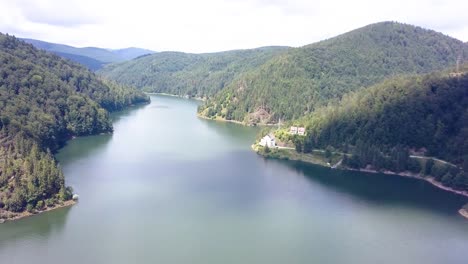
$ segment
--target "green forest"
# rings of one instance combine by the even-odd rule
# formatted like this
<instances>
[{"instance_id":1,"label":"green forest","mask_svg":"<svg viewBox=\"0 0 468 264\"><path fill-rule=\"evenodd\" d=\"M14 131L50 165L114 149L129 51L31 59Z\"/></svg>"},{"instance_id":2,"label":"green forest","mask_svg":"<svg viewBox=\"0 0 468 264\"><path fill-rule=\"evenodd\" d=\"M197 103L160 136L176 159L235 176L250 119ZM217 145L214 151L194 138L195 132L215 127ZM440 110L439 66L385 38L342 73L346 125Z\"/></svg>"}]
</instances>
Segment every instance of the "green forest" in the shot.
<instances>
[{"instance_id":1,"label":"green forest","mask_svg":"<svg viewBox=\"0 0 468 264\"><path fill-rule=\"evenodd\" d=\"M462 190L468 190L468 129L468 73L454 77L447 71L408 77L398 77L390 79L376 85L345 96L340 102L317 108L314 112L291 123L305 126L307 130L306 136L291 135L285 140L290 140L295 146L297 152L310 153L315 149L326 149L329 153L338 152L343 153L343 164L348 167L357 169L364 168L380 171L387 170L395 172L408 171L422 175L430 175L447 186ZM432 157L448 161L454 165L437 162L430 158L409 158L412 154L423 157ZM468 66L462 68L460 72L468 72Z\"/></svg>"},{"instance_id":2,"label":"green forest","mask_svg":"<svg viewBox=\"0 0 468 264\"><path fill-rule=\"evenodd\" d=\"M80 65L38 49L12 36L0 34L0 218L5 211L20 212L26 209L31 210L39 209L70 198L71 190L65 186L63 175L52 154L73 136L82 136L113 131L108 112L120 110L130 105L149 102L149 98L140 91L102 79Z\"/></svg>"},{"instance_id":3,"label":"green forest","mask_svg":"<svg viewBox=\"0 0 468 264\"><path fill-rule=\"evenodd\" d=\"M192 54L177 52L162 52L140 57L134 60L117 64L108 65L97 73L123 84L130 85L142 89L147 92L162 93L167 93L182 96L205 98L210 97L222 89L240 74L255 69L273 57L285 51L287 47L265 47L261 48L248 50L237 50L217 53L197 54Z\"/></svg>"},{"instance_id":4,"label":"green forest","mask_svg":"<svg viewBox=\"0 0 468 264\"><path fill-rule=\"evenodd\" d=\"M391 22L383 22L364 27L324 41L299 48L293 48L273 58L258 68L241 74L199 109L200 114L213 118L218 117L250 123L275 123L279 120L293 120L312 112L317 107L340 100L344 94L364 88L394 76L417 73L427 73L455 65L458 57L464 55L468 58L468 46L460 41L437 32L409 25Z\"/></svg>"}]
</instances>

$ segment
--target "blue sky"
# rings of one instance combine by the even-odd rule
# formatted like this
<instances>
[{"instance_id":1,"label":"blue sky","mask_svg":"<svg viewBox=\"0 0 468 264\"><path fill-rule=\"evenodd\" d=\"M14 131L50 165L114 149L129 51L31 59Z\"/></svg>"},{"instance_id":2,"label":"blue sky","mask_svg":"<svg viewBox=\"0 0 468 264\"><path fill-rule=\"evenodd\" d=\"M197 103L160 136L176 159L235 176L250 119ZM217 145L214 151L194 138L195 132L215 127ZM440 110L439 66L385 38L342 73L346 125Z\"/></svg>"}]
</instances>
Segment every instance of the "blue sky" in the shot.
<instances>
[{"instance_id":1,"label":"blue sky","mask_svg":"<svg viewBox=\"0 0 468 264\"><path fill-rule=\"evenodd\" d=\"M433 29L464 41L468 41L468 1L454 0L390 0L384 1L360 0L348 1L326 0L172 0L159 1L137 0L128 1L116 0L112 1L102 0L0 0L0 32L13 34L19 37L25 37L78 46L95 46L109 48L120 48L134 46L160 51L171 50L189 52L211 52L274 45L301 46L334 36L368 24L383 21L398 21Z\"/></svg>"}]
</instances>

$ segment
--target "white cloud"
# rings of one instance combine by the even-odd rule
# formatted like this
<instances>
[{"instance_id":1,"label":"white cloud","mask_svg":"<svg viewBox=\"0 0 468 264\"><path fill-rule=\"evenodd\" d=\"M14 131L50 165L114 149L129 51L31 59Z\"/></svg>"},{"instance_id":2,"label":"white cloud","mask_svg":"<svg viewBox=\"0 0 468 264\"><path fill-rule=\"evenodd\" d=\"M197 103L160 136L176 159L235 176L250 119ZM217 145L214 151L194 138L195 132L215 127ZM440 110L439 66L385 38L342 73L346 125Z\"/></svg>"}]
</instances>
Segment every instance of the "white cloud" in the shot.
<instances>
[{"instance_id":1,"label":"white cloud","mask_svg":"<svg viewBox=\"0 0 468 264\"><path fill-rule=\"evenodd\" d=\"M468 17L465 13L468 8L468 2L460 0L446 1L401 0L385 1L360 0L350 1L326 0L191 0L152 1L144 0L121 1L73 0L0 0L0 31L24 37L28 37L78 46L95 46L113 48L132 46L142 47L160 51L165 50L175 50L191 52L207 52L272 45L302 46L326 38L372 23L390 20L414 24L439 31L465 41L468 41Z\"/></svg>"},{"instance_id":2,"label":"white cloud","mask_svg":"<svg viewBox=\"0 0 468 264\"><path fill-rule=\"evenodd\" d=\"M90 2L83 6L83 1L66 1L44 0L16 0L16 8L23 14L24 19L33 23L44 24L61 27L73 27L85 24L97 24L100 20L99 15L93 12L89 12L89 8L92 7Z\"/></svg>"}]
</instances>

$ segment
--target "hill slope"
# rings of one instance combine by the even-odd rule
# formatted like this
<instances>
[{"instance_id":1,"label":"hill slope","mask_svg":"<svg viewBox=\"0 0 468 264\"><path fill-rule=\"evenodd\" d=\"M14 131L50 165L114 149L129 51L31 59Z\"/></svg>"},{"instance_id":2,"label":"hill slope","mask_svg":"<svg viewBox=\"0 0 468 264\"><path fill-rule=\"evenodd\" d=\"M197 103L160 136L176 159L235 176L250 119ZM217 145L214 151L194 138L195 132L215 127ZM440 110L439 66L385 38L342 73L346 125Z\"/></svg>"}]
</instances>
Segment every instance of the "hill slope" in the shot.
<instances>
[{"instance_id":1,"label":"hill slope","mask_svg":"<svg viewBox=\"0 0 468 264\"><path fill-rule=\"evenodd\" d=\"M0 34L0 218L9 216L9 212L20 212L24 210L39 210L70 198L71 190L65 188L63 175L51 153L64 144L66 140L73 136L87 135L113 131L108 112L121 109L131 104L149 101L147 97L139 91L100 80L97 76L85 68L52 54L36 49L31 45L7 35Z\"/></svg>"},{"instance_id":2,"label":"hill slope","mask_svg":"<svg viewBox=\"0 0 468 264\"><path fill-rule=\"evenodd\" d=\"M468 48L463 42L433 31L409 25L391 22L383 22L364 27L333 38L300 48L292 49L272 59L260 67L243 74L198 110L207 117L219 117L252 123L277 122L279 118L289 120L294 119L311 112L317 107L331 100L339 100L342 95L379 82L386 78L400 74L424 73L444 68L455 64L457 57L464 54L468 58Z\"/></svg>"},{"instance_id":3,"label":"hill slope","mask_svg":"<svg viewBox=\"0 0 468 264\"><path fill-rule=\"evenodd\" d=\"M314 148L331 148L352 153L353 157L344 161L346 165L356 168L365 168L369 166L377 170L389 170L398 172L406 170L433 176L447 186L468 191L468 64L464 69L465 75L452 77L446 72L439 72L425 75L395 78L346 96L338 103L317 109L312 113L295 122L307 126L307 133L306 137L290 136L298 151L309 153ZM434 157L449 161L460 167L431 168L412 163L408 158L409 149Z\"/></svg>"},{"instance_id":4,"label":"hill slope","mask_svg":"<svg viewBox=\"0 0 468 264\"><path fill-rule=\"evenodd\" d=\"M190 54L178 52L163 52L141 57L134 60L118 64L111 64L100 70L99 73L106 77L114 80L120 83L131 85L149 92L168 93L182 96L207 97L211 96L223 88L241 73L255 68L261 65L276 55L285 51L286 47L266 47L250 50L241 50L203 54Z\"/></svg>"}]
</instances>

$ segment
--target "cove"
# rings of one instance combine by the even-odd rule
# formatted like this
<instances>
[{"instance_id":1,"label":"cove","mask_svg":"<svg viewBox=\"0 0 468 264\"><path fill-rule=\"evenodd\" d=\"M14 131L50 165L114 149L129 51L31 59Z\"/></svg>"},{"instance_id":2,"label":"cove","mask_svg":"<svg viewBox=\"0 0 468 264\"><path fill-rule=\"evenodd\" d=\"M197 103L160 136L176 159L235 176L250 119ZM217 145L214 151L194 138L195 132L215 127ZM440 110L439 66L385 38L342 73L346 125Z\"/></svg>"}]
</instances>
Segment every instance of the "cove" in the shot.
<instances>
[{"instance_id":1,"label":"cove","mask_svg":"<svg viewBox=\"0 0 468 264\"><path fill-rule=\"evenodd\" d=\"M66 180L80 196L80 202L75 206L0 225L0 263L280 263L466 263L468 246L468 222L456 212L468 199L442 190L422 181L396 176L332 170L304 163L264 159L249 149L257 133L256 128L196 118L197 101L164 96L152 96L152 104L133 108L114 115L114 134L79 138L71 141L56 155L65 173Z\"/></svg>"}]
</instances>

